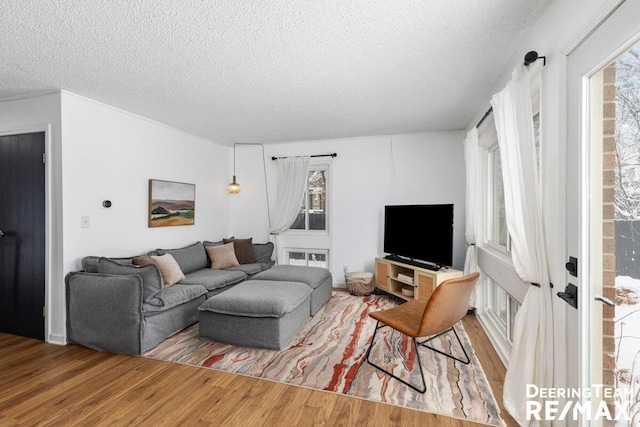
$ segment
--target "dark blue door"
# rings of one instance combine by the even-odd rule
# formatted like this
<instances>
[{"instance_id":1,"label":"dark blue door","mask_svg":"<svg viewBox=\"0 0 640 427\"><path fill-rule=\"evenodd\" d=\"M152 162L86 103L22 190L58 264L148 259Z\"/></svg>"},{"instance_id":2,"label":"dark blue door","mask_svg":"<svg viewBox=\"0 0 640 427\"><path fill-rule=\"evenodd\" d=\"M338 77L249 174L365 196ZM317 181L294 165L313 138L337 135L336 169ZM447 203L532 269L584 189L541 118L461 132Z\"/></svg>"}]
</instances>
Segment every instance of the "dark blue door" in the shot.
<instances>
[{"instance_id":1,"label":"dark blue door","mask_svg":"<svg viewBox=\"0 0 640 427\"><path fill-rule=\"evenodd\" d=\"M43 340L45 335L43 310L45 303L45 165L43 159L45 148L45 133L36 133L6 136L0 137L0 307L0 331Z\"/></svg>"}]
</instances>

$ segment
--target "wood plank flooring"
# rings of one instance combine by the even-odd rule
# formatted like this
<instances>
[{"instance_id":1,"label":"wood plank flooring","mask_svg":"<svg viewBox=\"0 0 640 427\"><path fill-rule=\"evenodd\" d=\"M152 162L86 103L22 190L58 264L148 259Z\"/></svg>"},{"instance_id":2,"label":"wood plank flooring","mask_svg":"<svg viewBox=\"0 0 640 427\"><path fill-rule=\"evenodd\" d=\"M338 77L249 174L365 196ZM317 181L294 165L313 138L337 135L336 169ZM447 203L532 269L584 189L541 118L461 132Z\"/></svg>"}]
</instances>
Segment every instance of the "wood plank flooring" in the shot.
<instances>
[{"instance_id":1,"label":"wood plank flooring","mask_svg":"<svg viewBox=\"0 0 640 427\"><path fill-rule=\"evenodd\" d=\"M116 426L125 425L148 426L363 426L473 426L479 424L341 395L189 366L138 357L96 352L76 345L57 346L26 338L0 333L0 426L58 425L71 426ZM502 415L510 426L516 424L502 408L502 386L505 370L475 317L469 314L463 321L501 407Z\"/></svg>"}]
</instances>

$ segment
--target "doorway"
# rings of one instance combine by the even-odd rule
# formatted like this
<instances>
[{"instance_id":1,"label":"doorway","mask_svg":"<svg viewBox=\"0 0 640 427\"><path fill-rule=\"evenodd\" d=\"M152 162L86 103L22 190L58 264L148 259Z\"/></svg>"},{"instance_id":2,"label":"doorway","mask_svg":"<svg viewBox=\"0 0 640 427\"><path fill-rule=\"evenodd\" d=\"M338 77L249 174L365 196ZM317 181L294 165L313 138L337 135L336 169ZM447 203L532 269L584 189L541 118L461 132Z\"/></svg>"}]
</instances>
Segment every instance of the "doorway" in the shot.
<instances>
[{"instance_id":1,"label":"doorway","mask_svg":"<svg viewBox=\"0 0 640 427\"><path fill-rule=\"evenodd\" d=\"M591 350L601 372L593 372L594 377L601 377L603 384L612 384L618 393L610 402L624 409L630 425L640 425L640 306L640 42L636 44L591 77L591 103L601 103L601 108L592 107L591 128L599 134L591 136L602 141L601 147L592 150L593 162L602 166L602 178L595 192L599 197L591 202L592 218L598 212L602 217L601 243L591 245L591 293L595 299L593 310ZM595 124L601 120L603 125Z\"/></svg>"},{"instance_id":2,"label":"doorway","mask_svg":"<svg viewBox=\"0 0 640 427\"><path fill-rule=\"evenodd\" d=\"M42 340L45 340L45 262L46 252L45 239L46 204L45 193L45 132L38 132L15 135L0 136L0 317L0 331Z\"/></svg>"},{"instance_id":3,"label":"doorway","mask_svg":"<svg viewBox=\"0 0 640 427\"><path fill-rule=\"evenodd\" d=\"M567 275L567 282L576 284L579 292L579 308L568 315L568 330L577 332L575 345L581 349L580 366L570 365L569 384L582 394L582 404L589 404L576 421L582 425L636 426L640 424L640 267L640 167L640 23L636 18L640 13L640 2L625 2L569 56L568 69L567 216L567 258L576 257L578 269ZM592 396L583 396L588 390Z\"/></svg>"}]
</instances>

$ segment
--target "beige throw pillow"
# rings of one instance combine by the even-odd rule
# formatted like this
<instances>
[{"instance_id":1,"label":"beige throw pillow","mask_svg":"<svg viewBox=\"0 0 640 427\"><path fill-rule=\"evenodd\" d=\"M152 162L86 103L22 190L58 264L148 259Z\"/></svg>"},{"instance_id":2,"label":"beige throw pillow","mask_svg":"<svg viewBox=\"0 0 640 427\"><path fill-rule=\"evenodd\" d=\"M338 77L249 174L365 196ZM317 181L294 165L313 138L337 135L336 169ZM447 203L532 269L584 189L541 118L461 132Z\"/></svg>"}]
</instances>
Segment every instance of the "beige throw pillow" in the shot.
<instances>
[{"instance_id":1,"label":"beige throw pillow","mask_svg":"<svg viewBox=\"0 0 640 427\"><path fill-rule=\"evenodd\" d=\"M156 264L162 276L164 282L164 286L168 287L186 278L175 259L171 254L167 253L161 256L151 256L152 261Z\"/></svg>"},{"instance_id":2,"label":"beige throw pillow","mask_svg":"<svg viewBox=\"0 0 640 427\"><path fill-rule=\"evenodd\" d=\"M211 246L205 247L211 261L211 269L218 269L240 265L236 257L233 243L228 243L221 245L215 246Z\"/></svg>"}]
</instances>

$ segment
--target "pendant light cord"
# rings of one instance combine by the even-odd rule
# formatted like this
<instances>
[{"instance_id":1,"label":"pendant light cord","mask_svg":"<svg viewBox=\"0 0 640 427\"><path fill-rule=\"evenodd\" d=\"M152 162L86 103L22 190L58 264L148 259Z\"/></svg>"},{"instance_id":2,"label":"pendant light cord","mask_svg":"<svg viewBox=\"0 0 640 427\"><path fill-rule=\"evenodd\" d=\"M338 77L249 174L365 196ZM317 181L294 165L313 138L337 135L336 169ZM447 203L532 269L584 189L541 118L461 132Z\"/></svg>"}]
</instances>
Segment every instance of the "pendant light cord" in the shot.
<instances>
[{"instance_id":1,"label":"pendant light cord","mask_svg":"<svg viewBox=\"0 0 640 427\"><path fill-rule=\"evenodd\" d=\"M235 178L236 172L236 145L245 145L260 146L262 151L263 169L264 184L265 192L267 207L267 213L269 228L269 233L272 226L272 222L270 212L270 204L268 188L267 182L266 163L264 144L260 143L234 143L233 170L233 174Z\"/></svg>"},{"instance_id":2,"label":"pendant light cord","mask_svg":"<svg viewBox=\"0 0 640 427\"><path fill-rule=\"evenodd\" d=\"M266 164L264 146L263 144L258 144L261 146L262 152L263 168L264 182L266 199L267 207L267 212L269 228L269 232L271 231L272 225L270 211L270 204L268 188L267 183Z\"/></svg>"},{"instance_id":3,"label":"pendant light cord","mask_svg":"<svg viewBox=\"0 0 640 427\"><path fill-rule=\"evenodd\" d=\"M234 157L233 174L235 177L236 173L236 147L237 143L234 143Z\"/></svg>"}]
</instances>

